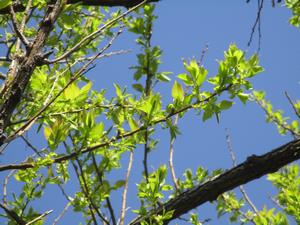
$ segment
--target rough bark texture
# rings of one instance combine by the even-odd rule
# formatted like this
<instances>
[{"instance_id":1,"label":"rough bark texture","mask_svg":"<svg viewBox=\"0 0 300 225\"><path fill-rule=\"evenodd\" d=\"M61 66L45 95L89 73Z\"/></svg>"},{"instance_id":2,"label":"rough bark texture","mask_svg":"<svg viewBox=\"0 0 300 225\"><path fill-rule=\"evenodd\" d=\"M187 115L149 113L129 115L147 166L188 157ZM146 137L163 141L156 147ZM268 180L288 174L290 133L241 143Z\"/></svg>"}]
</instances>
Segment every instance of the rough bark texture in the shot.
<instances>
[{"instance_id":1,"label":"rough bark texture","mask_svg":"<svg viewBox=\"0 0 300 225\"><path fill-rule=\"evenodd\" d=\"M157 209L150 212L147 217L139 217L130 223L130 225L140 225L143 220L147 220L149 216L161 214L164 212L174 210L173 217L164 223L166 224L193 209L207 202L216 200L219 195L225 192L233 189L241 185L261 177L267 174L275 172L282 167L300 158L300 140L295 140L277 148L263 155L259 156L254 155L247 158L247 160L241 164L229 170L217 177L192 189L187 190L171 200L167 202Z\"/></svg>"},{"instance_id":2,"label":"rough bark texture","mask_svg":"<svg viewBox=\"0 0 300 225\"><path fill-rule=\"evenodd\" d=\"M35 68L38 66L42 59L42 49L44 46L46 40L53 28L57 18L59 15L62 8L62 5L59 0L57 1L52 1L49 3L47 11L40 26L39 30L35 39L31 45L27 50L25 55L18 56L17 65L16 63L15 68L16 74L13 74L13 78L14 77L9 89L3 94L5 95L0 97L3 102L0 107L0 147L5 139L3 134L13 112L20 101L26 87Z\"/></svg>"}]
</instances>

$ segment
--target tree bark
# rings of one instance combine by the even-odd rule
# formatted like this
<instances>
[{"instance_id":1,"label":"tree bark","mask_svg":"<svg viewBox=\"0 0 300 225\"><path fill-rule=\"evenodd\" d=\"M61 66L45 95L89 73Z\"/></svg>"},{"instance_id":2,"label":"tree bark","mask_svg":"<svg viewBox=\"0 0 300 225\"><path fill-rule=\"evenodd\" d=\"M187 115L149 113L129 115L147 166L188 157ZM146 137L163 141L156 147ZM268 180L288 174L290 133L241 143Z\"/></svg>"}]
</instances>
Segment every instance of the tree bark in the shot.
<instances>
[{"instance_id":1,"label":"tree bark","mask_svg":"<svg viewBox=\"0 0 300 225\"><path fill-rule=\"evenodd\" d=\"M42 21L35 39L24 55L17 56L18 58L15 65L13 71L17 71L12 75L13 79L9 89L3 93L3 96L0 96L1 101L4 102L0 106L0 146L4 144L5 138L4 133L5 129L9 122L12 114L18 104L21 100L22 96L27 85L34 70L39 64L43 58L43 54L42 49L43 48L47 38L54 27L54 25L62 9L62 5L59 0L56 1L52 0L49 4L47 11Z\"/></svg>"},{"instance_id":2,"label":"tree bark","mask_svg":"<svg viewBox=\"0 0 300 225\"><path fill-rule=\"evenodd\" d=\"M150 211L146 217L139 217L133 220L129 225L140 225L143 220L149 221L149 218L154 215L158 215L173 210L173 217L163 223L166 224L193 209L209 201L210 202L216 200L218 196L225 192L233 189L241 185L261 177L267 174L275 172L282 167L296 160L300 159L300 140L295 140L277 148L263 155L259 156L253 155L247 158L247 160L237 166L210 180L191 189L187 190L174 198L165 203L157 209Z\"/></svg>"}]
</instances>

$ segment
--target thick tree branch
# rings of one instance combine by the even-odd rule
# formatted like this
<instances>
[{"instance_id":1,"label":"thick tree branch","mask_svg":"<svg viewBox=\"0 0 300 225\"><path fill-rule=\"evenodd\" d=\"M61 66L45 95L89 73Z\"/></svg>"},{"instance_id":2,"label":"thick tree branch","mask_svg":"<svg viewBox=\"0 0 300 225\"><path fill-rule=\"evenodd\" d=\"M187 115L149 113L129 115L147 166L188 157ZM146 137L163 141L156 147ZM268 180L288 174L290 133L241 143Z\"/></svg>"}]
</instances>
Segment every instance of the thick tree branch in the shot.
<instances>
[{"instance_id":1,"label":"thick tree branch","mask_svg":"<svg viewBox=\"0 0 300 225\"><path fill-rule=\"evenodd\" d=\"M63 7L62 0L58 0L56 1L52 0L49 5L39 29L35 39L30 50L27 50L26 55L22 56L18 56L18 69L10 86L9 90L1 96L2 104L0 107L0 147L5 139L3 134L6 127L9 123L10 118L13 112L17 105L20 101L23 93L30 79L31 75L42 59L41 51L44 46L46 40L53 28L56 20L58 17Z\"/></svg>"},{"instance_id":2,"label":"thick tree branch","mask_svg":"<svg viewBox=\"0 0 300 225\"><path fill-rule=\"evenodd\" d=\"M116 6L127 7L127 8L132 7L142 2L144 0L67 0L67 4L75 4L80 3L80 5L99 6L105 6L112 7ZM24 5L21 4L23 3L18 2L13 4L13 8L15 12L23 12L25 9ZM10 6L7 7L0 10L0 14L9 14L9 8ZM149 2L157 2L161 0L159 0L149 0Z\"/></svg>"},{"instance_id":3,"label":"thick tree branch","mask_svg":"<svg viewBox=\"0 0 300 225\"><path fill-rule=\"evenodd\" d=\"M22 94L24 91L35 68L39 65L44 62L45 57L41 54L41 50L44 45L47 38L54 26L55 22L59 15L63 7L63 0L58 0L56 1L52 0L51 4L49 3L48 9L39 29L37 36L34 41L32 45L32 49L28 50L25 56L21 56L19 62L20 66L11 85L10 86L10 90L6 92L7 94L1 99L3 103L0 107L0 146L4 144L8 139L4 136L4 132L10 121L10 118L14 110L21 99ZM147 2L147 0L143 0L140 4L128 10L121 15L115 19L109 22L102 27L97 31L100 32L109 27L119 20L127 15L135 9L141 6ZM50 101L44 108L48 107L52 102ZM111 44L107 45L108 48ZM39 111L43 113L43 110ZM34 122L33 120L29 122Z\"/></svg>"},{"instance_id":4,"label":"thick tree branch","mask_svg":"<svg viewBox=\"0 0 300 225\"><path fill-rule=\"evenodd\" d=\"M172 217L164 223L166 224L193 209L207 202L216 200L219 195L251 181L259 178L267 174L275 172L282 167L296 160L300 159L300 140L296 140L288 143L260 156L253 155L247 158L247 160L217 177L191 189L187 190L164 204L157 209L150 212L147 217L139 217L132 221L129 225L140 225L143 220L147 220L152 215L158 215L168 211L174 211Z\"/></svg>"}]
</instances>

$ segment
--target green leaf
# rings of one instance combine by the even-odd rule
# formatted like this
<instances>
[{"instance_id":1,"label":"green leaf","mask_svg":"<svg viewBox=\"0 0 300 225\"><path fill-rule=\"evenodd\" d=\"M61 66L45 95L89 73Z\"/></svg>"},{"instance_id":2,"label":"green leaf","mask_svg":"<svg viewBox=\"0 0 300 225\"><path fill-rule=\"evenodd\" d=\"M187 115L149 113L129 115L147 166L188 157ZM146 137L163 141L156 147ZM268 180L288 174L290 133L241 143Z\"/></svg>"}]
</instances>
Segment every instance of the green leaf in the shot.
<instances>
[{"instance_id":1,"label":"green leaf","mask_svg":"<svg viewBox=\"0 0 300 225\"><path fill-rule=\"evenodd\" d=\"M0 0L0 9L2 9L6 7L12 3L12 0Z\"/></svg>"},{"instance_id":2,"label":"green leaf","mask_svg":"<svg viewBox=\"0 0 300 225\"><path fill-rule=\"evenodd\" d=\"M74 84L72 84L64 91L64 95L66 99L72 100L77 98L80 94L80 90L77 86L77 85L73 83Z\"/></svg>"},{"instance_id":3,"label":"green leaf","mask_svg":"<svg viewBox=\"0 0 300 225\"><path fill-rule=\"evenodd\" d=\"M116 95L120 98L124 95L123 94L120 86L119 85L114 83L115 91L116 91Z\"/></svg>"},{"instance_id":4,"label":"green leaf","mask_svg":"<svg viewBox=\"0 0 300 225\"><path fill-rule=\"evenodd\" d=\"M233 103L233 102L225 100L221 101L219 104L220 110L226 110L232 107Z\"/></svg>"},{"instance_id":5,"label":"green leaf","mask_svg":"<svg viewBox=\"0 0 300 225\"><path fill-rule=\"evenodd\" d=\"M51 127L44 127L44 135L46 139L47 140L48 140L50 135L52 131L51 132Z\"/></svg>"},{"instance_id":6,"label":"green leaf","mask_svg":"<svg viewBox=\"0 0 300 225\"><path fill-rule=\"evenodd\" d=\"M104 129L104 125L102 122L96 125L90 130L89 137L91 139L98 139L102 137Z\"/></svg>"},{"instance_id":7,"label":"green leaf","mask_svg":"<svg viewBox=\"0 0 300 225\"><path fill-rule=\"evenodd\" d=\"M204 67L199 67L199 72L196 79L196 83L198 87L201 87L203 83L206 79L208 72L205 68L204 70Z\"/></svg>"},{"instance_id":8,"label":"green leaf","mask_svg":"<svg viewBox=\"0 0 300 225\"><path fill-rule=\"evenodd\" d=\"M131 130L135 130L139 128L137 122L131 117L129 117L128 122L131 129Z\"/></svg>"},{"instance_id":9,"label":"green leaf","mask_svg":"<svg viewBox=\"0 0 300 225\"><path fill-rule=\"evenodd\" d=\"M63 24L64 28L68 30L72 29L74 25L75 21L73 20L75 19L74 16L69 15L65 14L62 14L61 17Z\"/></svg>"},{"instance_id":10,"label":"green leaf","mask_svg":"<svg viewBox=\"0 0 300 225\"><path fill-rule=\"evenodd\" d=\"M181 85L176 81L175 80L172 90L172 97L176 100L183 101L184 99L184 91Z\"/></svg>"},{"instance_id":11,"label":"green leaf","mask_svg":"<svg viewBox=\"0 0 300 225\"><path fill-rule=\"evenodd\" d=\"M205 121L211 118L214 112L213 113L212 109L208 109L206 110L205 110L203 115L202 120Z\"/></svg>"},{"instance_id":12,"label":"green leaf","mask_svg":"<svg viewBox=\"0 0 300 225\"><path fill-rule=\"evenodd\" d=\"M192 78L185 73L181 73L183 74L179 74L177 77L181 80L188 86L192 86L193 85L193 81Z\"/></svg>"},{"instance_id":13,"label":"green leaf","mask_svg":"<svg viewBox=\"0 0 300 225\"><path fill-rule=\"evenodd\" d=\"M144 88L141 84L137 83L136 83L131 86L137 91L143 93L144 92Z\"/></svg>"},{"instance_id":14,"label":"green leaf","mask_svg":"<svg viewBox=\"0 0 300 225\"><path fill-rule=\"evenodd\" d=\"M183 62L184 64L185 69L188 71L193 78L195 80L196 80L199 74L199 66L197 62L195 61L197 60L191 60L189 64L186 62L185 61Z\"/></svg>"},{"instance_id":15,"label":"green leaf","mask_svg":"<svg viewBox=\"0 0 300 225\"><path fill-rule=\"evenodd\" d=\"M249 94L243 93L238 93L238 95L237 95L240 100L241 100L243 104L247 104L246 103L249 98Z\"/></svg>"},{"instance_id":16,"label":"green leaf","mask_svg":"<svg viewBox=\"0 0 300 225\"><path fill-rule=\"evenodd\" d=\"M115 183L115 187L118 188L119 188L125 185L125 180L119 180Z\"/></svg>"},{"instance_id":17,"label":"green leaf","mask_svg":"<svg viewBox=\"0 0 300 225\"><path fill-rule=\"evenodd\" d=\"M173 73L171 72L162 72L157 74L157 79L164 82L169 82L171 79L167 76Z\"/></svg>"}]
</instances>

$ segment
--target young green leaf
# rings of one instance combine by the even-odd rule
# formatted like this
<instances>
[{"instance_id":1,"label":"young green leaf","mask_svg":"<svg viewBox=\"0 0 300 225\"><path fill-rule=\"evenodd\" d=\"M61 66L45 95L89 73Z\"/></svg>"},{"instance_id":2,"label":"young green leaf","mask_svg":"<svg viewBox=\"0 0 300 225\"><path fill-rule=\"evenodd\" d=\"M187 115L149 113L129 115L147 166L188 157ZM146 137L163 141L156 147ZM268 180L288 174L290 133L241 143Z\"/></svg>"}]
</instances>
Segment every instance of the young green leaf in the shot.
<instances>
[{"instance_id":1,"label":"young green leaf","mask_svg":"<svg viewBox=\"0 0 300 225\"><path fill-rule=\"evenodd\" d=\"M233 103L233 102L225 100L221 101L219 104L220 110L226 110L232 107Z\"/></svg>"},{"instance_id":2,"label":"young green leaf","mask_svg":"<svg viewBox=\"0 0 300 225\"><path fill-rule=\"evenodd\" d=\"M183 101L184 99L184 91L181 85L176 81L175 80L172 90L172 97L176 100Z\"/></svg>"},{"instance_id":3,"label":"young green leaf","mask_svg":"<svg viewBox=\"0 0 300 225\"><path fill-rule=\"evenodd\" d=\"M181 73L183 74L178 74L180 75L176 76L186 84L184 85L191 86L193 85L193 81L192 78L185 73Z\"/></svg>"},{"instance_id":4,"label":"young green leaf","mask_svg":"<svg viewBox=\"0 0 300 225\"><path fill-rule=\"evenodd\" d=\"M2 9L10 5L12 1L13 0L0 0L0 9Z\"/></svg>"}]
</instances>

